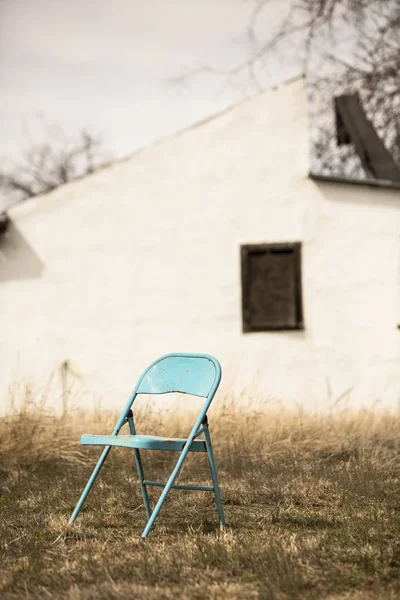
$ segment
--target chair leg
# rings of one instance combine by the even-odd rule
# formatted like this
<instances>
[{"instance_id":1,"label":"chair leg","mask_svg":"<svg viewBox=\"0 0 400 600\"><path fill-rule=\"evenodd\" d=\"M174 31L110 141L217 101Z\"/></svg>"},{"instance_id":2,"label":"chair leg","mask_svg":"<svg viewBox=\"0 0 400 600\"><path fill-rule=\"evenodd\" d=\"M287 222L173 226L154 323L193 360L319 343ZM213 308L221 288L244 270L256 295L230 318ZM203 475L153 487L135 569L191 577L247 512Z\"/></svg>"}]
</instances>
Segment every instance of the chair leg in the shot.
<instances>
[{"instance_id":1,"label":"chair leg","mask_svg":"<svg viewBox=\"0 0 400 600\"><path fill-rule=\"evenodd\" d=\"M144 473L140 453L138 449L134 449L135 460L139 478L139 482L147 517L147 519L150 519L152 513L149 500L146 486L144 483Z\"/></svg>"},{"instance_id":2,"label":"chair leg","mask_svg":"<svg viewBox=\"0 0 400 600\"><path fill-rule=\"evenodd\" d=\"M91 488L95 481L99 472L105 461L112 446L108 446L104 448L104 449L90 477L72 514L68 523L68 525L72 524L77 517L87 496L90 492Z\"/></svg>"},{"instance_id":3,"label":"chair leg","mask_svg":"<svg viewBox=\"0 0 400 600\"><path fill-rule=\"evenodd\" d=\"M225 522L222 503L217 475L211 441L209 430L207 424L204 430L204 434L207 451L208 458L211 474L214 490L217 508L221 526L221 529L225 529Z\"/></svg>"},{"instance_id":4,"label":"chair leg","mask_svg":"<svg viewBox=\"0 0 400 600\"><path fill-rule=\"evenodd\" d=\"M188 441L183 449L177 462L167 482L159 499L158 500L149 520L148 521L144 530L141 536L144 540L147 537L162 507L167 496L177 477L185 459L189 451L189 448L193 440L188 440Z\"/></svg>"},{"instance_id":5,"label":"chair leg","mask_svg":"<svg viewBox=\"0 0 400 600\"><path fill-rule=\"evenodd\" d=\"M135 461L138 473L140 487L145 508L147 517L148 520L151 515L151 510L148 496L147 489L144 483L144 473L139 449L134 449L134 453ZM136 433L132 411L128 417L128 423L131 435L135 435Z\"/></svg>"}]
</instances>

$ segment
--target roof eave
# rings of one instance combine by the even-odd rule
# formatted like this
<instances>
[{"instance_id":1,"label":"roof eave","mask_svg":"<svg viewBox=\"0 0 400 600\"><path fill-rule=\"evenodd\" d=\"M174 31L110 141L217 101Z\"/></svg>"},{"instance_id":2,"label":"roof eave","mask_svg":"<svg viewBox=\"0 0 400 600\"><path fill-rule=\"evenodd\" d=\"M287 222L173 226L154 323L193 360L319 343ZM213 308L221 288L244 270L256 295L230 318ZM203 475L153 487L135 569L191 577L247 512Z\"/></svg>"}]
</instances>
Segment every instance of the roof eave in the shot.
<instances>
[{"instance_id":1,"label":"roof eave","mask_svg":"<svg viewBox=\"0 0 400 600\"><path fill-rule=\"evenodd\" d=\"M334 183L340 183L347 184L358 185L391 189L400 190L400 183L387 180L371 179L354 179L343 177L331 175L318 174L311 172L308 173L309 178L316 181L322 181Z\"/></svg>"}]
</instances>

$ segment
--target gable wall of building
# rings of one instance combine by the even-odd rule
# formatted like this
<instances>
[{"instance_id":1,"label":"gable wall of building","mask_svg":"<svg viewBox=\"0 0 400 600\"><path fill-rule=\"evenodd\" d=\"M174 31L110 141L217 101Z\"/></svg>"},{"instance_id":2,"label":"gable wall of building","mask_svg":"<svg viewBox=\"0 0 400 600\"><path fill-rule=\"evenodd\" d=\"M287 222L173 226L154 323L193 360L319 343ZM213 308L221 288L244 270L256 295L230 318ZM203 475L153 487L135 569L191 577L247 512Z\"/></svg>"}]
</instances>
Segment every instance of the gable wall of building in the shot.
<instances>
[{"instance_id":1,"label":"gable wall of building","mask_svg":"<svg viewBox=\"0 0 400 600\"><path fill-rule=\"evenodd\" d=\"M84 393L79 402L88 407L95 395L107 406L121 406L143 368L157 356L172 351L214 353L222 362L224 391L248 389L247 398L260 396L287 404L300 403L312 409L333 401L348 390L351 405L372 405L377 399L393 408L399 400L400 369L399 250L400 213L399 192L338 184L317 183L308 179L308 141L306 97L303 81L298 81L241 104L220 117L157 144L94 175L68 185L47 196L31 200L11 211L12 226L1 246L0 280L1 378L3 399L8 384L27 377L41 385L63 361L70 361L72 378L81 377ZM301 241L302 245L302 276L305 331L241 334L241 310L240 244Z\"/></svg>"}]
</instances>

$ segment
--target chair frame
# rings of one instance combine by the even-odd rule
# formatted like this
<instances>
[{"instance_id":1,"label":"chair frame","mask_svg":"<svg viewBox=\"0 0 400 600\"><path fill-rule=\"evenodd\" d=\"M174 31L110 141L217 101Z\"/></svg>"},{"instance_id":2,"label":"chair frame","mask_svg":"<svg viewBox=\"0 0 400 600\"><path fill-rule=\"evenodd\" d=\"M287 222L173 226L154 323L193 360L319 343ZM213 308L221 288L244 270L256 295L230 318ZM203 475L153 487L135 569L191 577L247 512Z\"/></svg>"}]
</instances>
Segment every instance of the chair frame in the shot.
<instances>
[{"instance_id":1,"label":"chair frame","mask_svg":"<svg viewBox=\"0 0 400 600\"><path fill-rule=\"evenodd\" d=\"M214 492L221 529L225 529L225 521L221 497L207 417L207 411L218 388L221 378L221 367L218 361L213 356L205 354L171 353L163 356L152 362L141 375L111 435L117 437L123 425L128 424L131 436L136 436L136 430L134 422L132 407L137 395L153 393L160 394L178 392L199 396L205 398L205 402L195 423L181 451L177 462L166 484L144 479L144 472L139 448L133 448L134 456L139 479L139 484L148 521L140 537L144 539L148 536L171 488L178 489L208 491ZM215 369L215 378L207 394L187 391L183 389L169 389L165 391L141 391L141 385L147 373L160 362L171 358L186 358L202 360L206 359L212 363ZM179 485L174 485L193 443L202 433L204 437L204 450L193 450L207 452L212 482L213 486ZM111 449L112 445L106 445L81 495L69 521L69 525L75 521ZM155 486L164 488L153 510L151 508L147 490L147 486ZM84 443L85 436L81 436L81 443Z\"/></svg>"}]
</instances>

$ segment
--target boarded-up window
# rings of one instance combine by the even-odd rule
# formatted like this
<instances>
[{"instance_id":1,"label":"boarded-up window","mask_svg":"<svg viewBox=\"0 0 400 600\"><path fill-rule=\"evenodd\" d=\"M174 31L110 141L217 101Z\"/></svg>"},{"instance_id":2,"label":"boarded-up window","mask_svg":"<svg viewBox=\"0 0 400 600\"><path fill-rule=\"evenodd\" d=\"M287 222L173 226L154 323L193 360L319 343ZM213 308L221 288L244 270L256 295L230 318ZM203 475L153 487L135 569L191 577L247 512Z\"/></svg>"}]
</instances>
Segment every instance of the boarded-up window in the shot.
<instances>
[{"instance_id":1,"label":"boarded-up window","mask_svg":"<svg viewBox=\"0 0 400 600\"><path fill-rule=\"evenodd\" d=\"M243 332L294 329L303 329L302 297L301 290L301 243L276 243L272 244L243 245L241 249Z\"/></svg>"}]
</instances>

